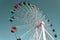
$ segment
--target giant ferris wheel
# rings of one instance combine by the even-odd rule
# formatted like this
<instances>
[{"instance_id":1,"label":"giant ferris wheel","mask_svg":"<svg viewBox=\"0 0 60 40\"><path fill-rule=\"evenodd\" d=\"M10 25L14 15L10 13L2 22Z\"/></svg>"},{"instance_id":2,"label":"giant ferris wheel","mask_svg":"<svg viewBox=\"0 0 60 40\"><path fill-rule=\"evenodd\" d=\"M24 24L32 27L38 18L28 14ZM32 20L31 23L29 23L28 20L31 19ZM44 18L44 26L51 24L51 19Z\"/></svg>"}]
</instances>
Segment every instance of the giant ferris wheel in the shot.
<instances>
[{"instance_id":1,"label":"giant ferris wheel","mask_svg":"<svg viewBox=\"0 0 60 40\"><path fill-rule=\"evenodd\" d=\"M36 5L26 2L20 2L16 4L15 4L12 9L10 15L11 13L9 21L11 22L11 28L10 29L11 33L16 34L14 35L16 38L16 40L57 40L56 37L57 39L57 35L54 28L52 26L54 25L51 24L49 19L46 19L46 15L43 15L43 11L35 6Z\"/></svg>"}]
</instances>

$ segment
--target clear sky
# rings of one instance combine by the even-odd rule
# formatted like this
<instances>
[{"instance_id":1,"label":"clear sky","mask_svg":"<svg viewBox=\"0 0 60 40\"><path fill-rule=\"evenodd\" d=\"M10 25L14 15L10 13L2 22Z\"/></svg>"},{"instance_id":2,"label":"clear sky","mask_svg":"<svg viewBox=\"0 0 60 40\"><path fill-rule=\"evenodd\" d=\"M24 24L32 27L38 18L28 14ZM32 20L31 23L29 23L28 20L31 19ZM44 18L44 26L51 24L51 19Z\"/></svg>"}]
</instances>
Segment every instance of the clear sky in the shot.
<instances>
[{"instance_id":1,"label":"clear sky","mask_svg":"<svg viewBox=\"0 0 60 40\"><path fill-rule=\"evenodd\" d=\"M55 29L56 29L56 32L58 36L57 40L58 39L59 40L60 38L60 0L20 0L16 1L18 0L0 0L0 40L13 40L14 37L12 33L11 35L10 29L9 31L10 27L9 18L10 14L9 16L10 10L11 10L13 5L17 3L18 3L18 1L22 1L22 2L25 1L29 2L36 5L37 7L41 8L41 9L45 14L47 17L48 18L50 19L52 24L53 24Z\"/></svg>"}]
</instances>

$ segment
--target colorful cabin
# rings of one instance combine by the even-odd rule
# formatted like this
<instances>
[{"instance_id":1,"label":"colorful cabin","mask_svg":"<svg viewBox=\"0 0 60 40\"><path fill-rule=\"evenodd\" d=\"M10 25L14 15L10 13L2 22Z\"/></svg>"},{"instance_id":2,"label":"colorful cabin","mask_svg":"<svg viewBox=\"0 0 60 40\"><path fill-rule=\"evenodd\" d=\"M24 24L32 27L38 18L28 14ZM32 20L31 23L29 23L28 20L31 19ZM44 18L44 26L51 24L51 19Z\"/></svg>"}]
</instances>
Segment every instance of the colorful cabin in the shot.
<instances>
[{"instance_id":1,"label":"colorful cabin","mask_svg":"<svg viewBox=\"0 0 60 40\"><path fill-rule=\"evenodd\" d=\"M53 26L51 23L50 26Z\"/></svg>"},{"instance_id":2,"label":"colorful cabin","mask_svg":"<svg viewBox=\"0 0 60 40\"><path fill-rule=\"evenodd\" d=\"M26 2L23 2L24 5L26 5Z\"/></svg>"},{"instance_id":3,"label":"colorful cabin","mask_svg":"<svg viewBox=\"0 0 60 40\"><path fill-rule=\"evenodd\" d=\"M12 14L15 14L13 13L15 12L11 11Z\"/></svg>"},{"instance_id":4,"label":"colorful cabin","mask_svg":"<svg viewBox=\"0 0 60 40\"><path fill-rule=\"evenodd\" d=\"M50 22L49 18L47 21Z\"/></svg>"},{"instance_id":5,"label":"colorful cabin","mask_svg":"<svg viewBox=\"0 0 60 40\"><path fill-rule=\"evenodd\" d=\"M30 6L30 3L27 4Z\"/></svg>"},{"instance_id":6,"label":"colorful cabin","mask_svg":"<svg viewBox=\"0 0 60 40\"><path fill-rule=\"evenodd\" d=\"M15 33L16 31L16 27L12 27L11 30L12 33Z\"/></svg>"},{"instance_id":7,"label":"colorful cabin","mask_svg":"<svg viewBox=\"0 0 60 40\"><path fill-rule=\"evenodd\" d=\"M21 38L17 38L17 40L21 40Z\"/></svg>"},{"instance_id":8,"label":"colorful cabin","mask_svg":"<svg viewBox=\"0 0 60 40\"><path fill-rule=\"evenodd\" d=\"M17 4L13 6L15 7L14 8L18 9L16 8L18 8L18 4Z\"/></svg>"},{"instance_id":9,"label":"colorful cabin","mask_svg":"<svg viewBox=\"0 0 60 40\"><path fill-rule=\"evenodd\" d=\"M22 2L19 2L18 5L22 6Z\"/></svg>"},{"instance_id":10,"label":"colorful cabin","mask_svg":"<svg viewBox=\"0 0 60 40\"><path fill-rule=\"evenodd\" d=\"M14 19L15 19L13 15L11 18Z\"/></svg>"},{"instance_id":11,"label":"colorful cabin","mask_svg":"<svg viewBox=\"0 0 60 40\"><path fill-rule=\"evenodd\" d=\"M51 30L54 32L55 32L55 29Z\"/></svg>"},{"instance_id":12,"label":"colorful cabin","mask_svg":"<svg viewBox=\"0 0 60 40\"><path fill-rule=\"evenodd\" d=\"M56 38L57 36L55 33L54 37Z\"/></svg>"},{"instance_id":13,"label":"colorful cabin","mask_svg":"<svg viewBox=\"0 0 60 40\"><path fill-rule=\"evenodd\" d=\"M13 20L11 19L8 20L11 22L13 22Z\"/></svg>"}]
</instances>

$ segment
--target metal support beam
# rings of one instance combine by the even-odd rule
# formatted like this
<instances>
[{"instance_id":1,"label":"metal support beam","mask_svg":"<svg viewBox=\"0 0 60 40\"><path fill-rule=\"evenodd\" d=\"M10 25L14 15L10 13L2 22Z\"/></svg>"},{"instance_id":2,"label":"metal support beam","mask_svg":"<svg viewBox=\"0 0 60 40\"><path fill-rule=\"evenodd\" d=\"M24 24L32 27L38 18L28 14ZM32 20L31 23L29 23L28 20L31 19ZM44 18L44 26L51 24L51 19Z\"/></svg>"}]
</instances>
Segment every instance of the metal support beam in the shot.
<instances>
[{"instance_id":1,"label":"metal support beam","mask_svg":"<svg viewBox=\"0 0 60 40\"><path fill-rule=\"evenodd\" d=\"M45 24L42 20L42 28L43 36L43 40L46 40L46 37L44 25Z\"/></svg>"}]
</instances>

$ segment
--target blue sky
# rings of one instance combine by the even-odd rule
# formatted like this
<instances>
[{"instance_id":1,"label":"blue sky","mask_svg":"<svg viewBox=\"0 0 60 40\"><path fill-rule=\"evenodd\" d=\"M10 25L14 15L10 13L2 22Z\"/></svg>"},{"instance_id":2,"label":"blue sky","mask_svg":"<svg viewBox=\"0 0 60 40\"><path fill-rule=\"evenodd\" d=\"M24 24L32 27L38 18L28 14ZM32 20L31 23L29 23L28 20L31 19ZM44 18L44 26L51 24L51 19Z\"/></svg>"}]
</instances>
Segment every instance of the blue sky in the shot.
<instances>
[{"instance_id":1,"label":"blue sky","mask_svg":"<svg viewBox=\"0 0 60 40\"><path fill-rule=\"evenodd\" d=\"M17 1L17 0L0 0L0 40L9 40L14 38L14 36L11 35L15 35L10 33L10 30L9 29L10 29L9 17L10 16L9 13L10 13L10 11L12 9L12 7L14 4L18 3L18 1L22 1L23 2L24 1L30 2L30 3L35 4L37 7L39 7L45 14L47 16L47 18L49 18L51 20L51 22L54 25L54 27L56 29L56 32L58 36L58 38L57 38L59 40L60 39L60 0L19 0ZM11 36L12 36L12 37Z\"/></svg>"}]
</instances>

